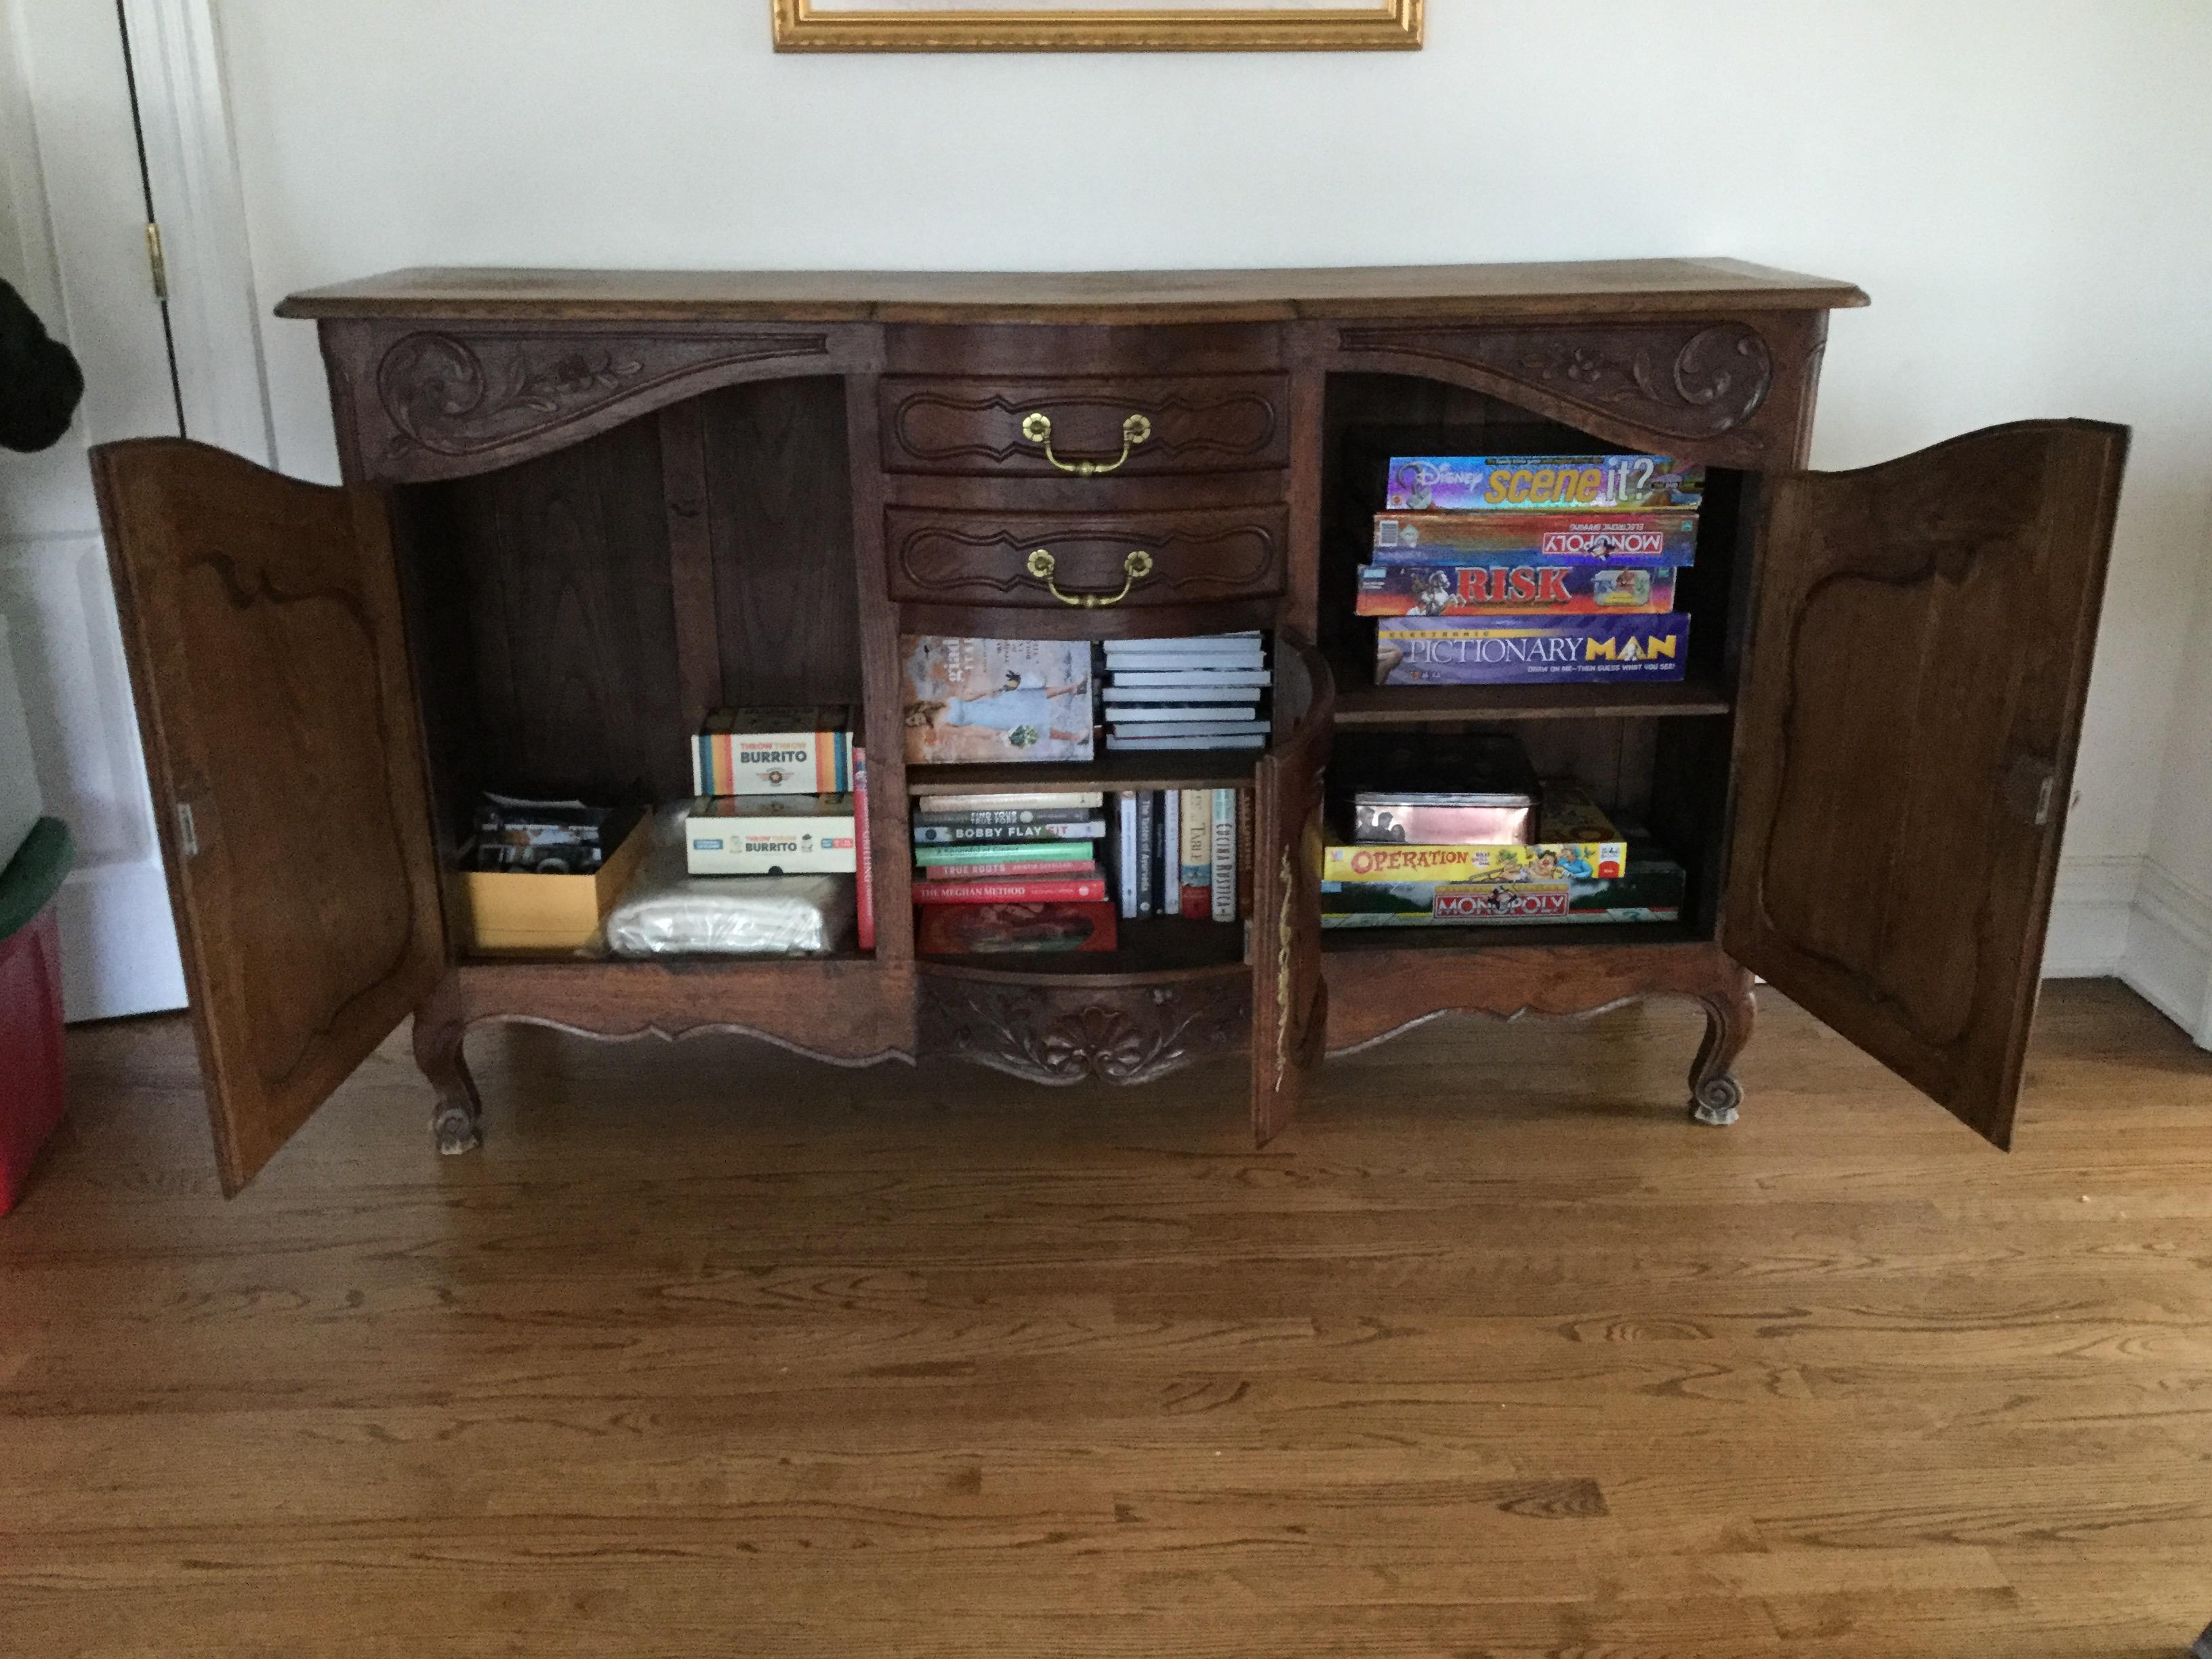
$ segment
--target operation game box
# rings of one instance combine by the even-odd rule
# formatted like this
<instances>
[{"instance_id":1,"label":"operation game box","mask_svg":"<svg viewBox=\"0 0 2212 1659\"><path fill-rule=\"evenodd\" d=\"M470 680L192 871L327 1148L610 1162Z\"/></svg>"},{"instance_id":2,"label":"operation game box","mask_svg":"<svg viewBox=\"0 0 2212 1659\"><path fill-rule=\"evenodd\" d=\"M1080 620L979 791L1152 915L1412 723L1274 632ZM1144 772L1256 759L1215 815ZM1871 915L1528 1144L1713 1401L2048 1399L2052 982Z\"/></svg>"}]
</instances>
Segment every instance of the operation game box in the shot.
<instances>
[{"instance_id":1,"label":"operation game box","mask_svg":"<svg viewBox=\"0 0 2212 1659\"><path fill-rule=\"evenodd\" d=\"M1678 921L1687 881L1682 866L1663 856L1639 854L1615 877L1518 881L1322 882L1322 924L1329 928L1537 921L1568 923Z\"/></svg>"},{"instance_id":2,"label":"operation game box","mask_svg":"<svg viewBox=\"0 0 2212 1659\"><path fill-rule=\"evenodd\" d=\"M1693 511L1632 514L1529 513L1475 514L1435 512L1379 513L1374 519L1371 562L1376 564L1640 565L1673 568L1694 564L1698 516Z\"/></svg>"},{"instance_id":3,"label":"operation game box","mask_svg":"<svg viewBox=\"0 0 2212 1659\"><path fill-rule=\"evenodd\" d=\"M1674 610L1675 580L1672 568L1619 568L1590 565L1377 565L1360 567L1355 613L1369 617L1480 615L1512 611L1526 614L1666 613Z\"/></svg>"},{"instance_id":4,"label":"operation game box","mask_svg":"<svg viewBox=\"0 0 2212 1659\"><path fill-rule=\"evenodd\" d=\"M1625 681L1676 682L1684 677L1690 618L1686 612L1658 614L1527 616L1468 617L1409 616L1383 620L1377 626L1376 684L1382 685L1553 684Z\"/></svg>"},{"instance_id":5,"label":"operation game box","mask_svg":"<svg viewBox=\"0 0 2212 1659\"><path fill-rule=\"evenodd\" d=\"M1503 511L1546 509L1632 511L1673 507L1696 509L1702 504L1705 468L1659 454L1392 458L1389 463L1387 507L1416 510Z\"/></svg>"}]
</instances>

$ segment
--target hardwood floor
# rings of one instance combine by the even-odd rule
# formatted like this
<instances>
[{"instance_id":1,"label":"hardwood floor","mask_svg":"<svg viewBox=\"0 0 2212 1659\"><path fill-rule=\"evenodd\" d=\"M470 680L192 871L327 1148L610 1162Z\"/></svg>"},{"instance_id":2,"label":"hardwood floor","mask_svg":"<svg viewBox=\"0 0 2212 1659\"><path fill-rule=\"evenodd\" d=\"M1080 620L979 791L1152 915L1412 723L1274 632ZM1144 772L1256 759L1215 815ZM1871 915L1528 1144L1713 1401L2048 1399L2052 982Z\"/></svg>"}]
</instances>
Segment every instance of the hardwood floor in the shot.
<instances>
[{"instance_id":1,"label":"hardwood floor","mask_svg":"<svg viewBox=\"0 0 2212 1659\"><path fill-rule=\"evenodd\" d=\"M1144 1091L1040 1092L964 1067L836 1072L725 1038L603 1048L528 1028L475 1038L489 1142L481 1156L438 1161L402 1033L233 1204L218 1198L187 1027L169 1018L75 1034L73 1118L0 1242L0 1644L5 1655L1141 1656L2179 1656L2212 1613L2212 1060L2123 990L2087 982L2046 995L2016 1153L2004 1158L1771 994L1747 1061L1741 1126L1696 1130L1679 1110L1699 1018L1663 1005L1559 1028L1445 1023L1330 1067L1304 1119L1263 1154L1249 1149L1237 1060Z\"/></svg>"}]
</instances>

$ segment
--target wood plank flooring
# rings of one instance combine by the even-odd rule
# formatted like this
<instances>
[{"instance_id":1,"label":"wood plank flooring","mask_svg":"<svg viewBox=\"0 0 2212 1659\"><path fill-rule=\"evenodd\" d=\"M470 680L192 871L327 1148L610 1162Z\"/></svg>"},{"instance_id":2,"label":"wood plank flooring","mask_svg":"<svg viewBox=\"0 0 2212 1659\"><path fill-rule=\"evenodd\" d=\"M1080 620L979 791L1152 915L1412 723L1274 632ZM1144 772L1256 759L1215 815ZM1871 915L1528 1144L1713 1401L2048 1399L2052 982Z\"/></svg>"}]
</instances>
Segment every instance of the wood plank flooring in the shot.
<instances>
[{"instance_id":1,"label":"wood plank flooring","mask_svg":"<svg viewBox=\"0 0 2212 1659\"><path fill-rule=\"evenodd\" d=\"M439 1161L403 1042L390 1042L238 1201L217 1196L187 1026L163 1018L73 1035L74 1115L22 1208L0 1224L0 1652L9 1656L1214 1656L2178 1657L2212 1615L2212 1059L2112 984L2053 986L2033 1056L2018 1152L2000 1156L1777 996L1765 997L1738 1128L1698 1130L1680 1112L1698 1017L1665 1004L1558 1027L1447 1022L1328 1068L1322 1094L1279 1143L1250 1150L1235 1063L1146 1090L1038 1091L952 1063L848 1073L726 1038L603 1048L526 1028L473 1039L489 1112L482 1155Z\"/></svg>"}]
</instances>

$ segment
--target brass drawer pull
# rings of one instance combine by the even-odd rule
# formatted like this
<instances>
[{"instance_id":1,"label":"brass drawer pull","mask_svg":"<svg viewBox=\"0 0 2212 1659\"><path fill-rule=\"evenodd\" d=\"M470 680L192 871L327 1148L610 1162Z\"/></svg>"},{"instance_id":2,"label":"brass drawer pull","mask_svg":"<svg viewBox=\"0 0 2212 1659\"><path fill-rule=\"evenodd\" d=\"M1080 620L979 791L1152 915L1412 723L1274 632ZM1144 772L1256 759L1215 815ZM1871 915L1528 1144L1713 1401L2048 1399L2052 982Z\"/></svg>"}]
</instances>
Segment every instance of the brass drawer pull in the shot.
<instances>
[{"instance_id":1,"label":"brass drawer pull","mask_svg":"<svg viewBox=\"0 0 2212 1659\"><path fill-rule=\"evenodd\" d=\"M1019 428L1024 440L1042 447L1046 459L1057 471L1079 477L1092 477L1112 473L1125 465L1135 447L1146 442L1152 434L1152 423L1146 416L1132 412L1121 425L1123 442L1121 454L1113 462L1063 461L1054 453L1051 443L1052 421L1043 411L1035 411L1025 416Z\"/></svg>"},{"instance_id":2,"label":"brass drawer pull","mask_svg":"<svg viewBox=\"0 0 2212 1659\"><path fill-rule=\"evenodd\" d=\"M1120 591L1110 595L1063 592L1055 581L1056 561L1053 554L1041 548L1030 553L1025 564L1029 574L1044 585L1054 598L1067 606L1088 609L1107 608L1119 604L1127 597L1136 583L1150 576L1154 568L1152 555L1143 550L1131 550L1123 562L1125 581Z\"/></svg>"}]
</instances>

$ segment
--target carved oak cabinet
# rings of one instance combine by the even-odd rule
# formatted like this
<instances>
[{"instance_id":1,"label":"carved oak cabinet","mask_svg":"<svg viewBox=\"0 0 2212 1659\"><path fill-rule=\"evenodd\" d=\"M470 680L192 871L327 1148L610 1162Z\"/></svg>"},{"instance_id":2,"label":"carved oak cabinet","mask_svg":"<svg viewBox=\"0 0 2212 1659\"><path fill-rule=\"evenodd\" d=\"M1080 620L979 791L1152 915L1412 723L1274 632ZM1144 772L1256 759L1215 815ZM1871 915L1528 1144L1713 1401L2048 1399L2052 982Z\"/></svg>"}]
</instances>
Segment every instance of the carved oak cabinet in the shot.
<instances>
[{"instance_id":1,"label":"carved oak cabinet","mask_svg":"<svg viewBox=\"0 0 2212 1659\"><path fill-rule=\"evenodd\" d=\"M1802 471L1828 311L1866 302L1850 285L1725 261L1068 276L409 270L294 296L279 314L319 323L346 482L313 486L180 440L107 446L94 458L224 1181L234 1192L409 1014L445 1150L475 1145L477 1103L462 1042L478 1022L518 1018L612 1038L726 1028L844 1066L954 1054L1042 1083L1152 1080L1200 1055L1248 1050L1257 1138L1280 1133L1325 1052L1365 1047L1442 1013L1573 1015L1654 993L1697 999L1710 1024L1689 1079L1698 1116L1732 1118L1755 970L2001 1146L2009 1138L2124 448L2124 431L2073 421L2011 425L1851 474ZM607 799L672 799L688 792L686 734L716 705L837 702L864 708L880 925L874 951L823 959L621 962L472 955L446 893L479 787L518 781ZM1376 688L1352 586L1389 453L1583 450L1592 446L1676 453L1712 468L1696 563L1680 579L1692 660L1680 684L1536 689ZM1316 861L1330 757L1395 733L1505 726L1641 818L1692 872L1684 919L1668 926L1321 933ZM917 957L908 900L908 799L929 785L1066 785L1243 786L1257 804L1255 917L1248 930L1163 918L1127 925L1116 953L1053 959ZM1275 633L1274 739L1261 756L1113 756L1085 768L911 768L902 763L896 637L902 631L1081 637L1243 629Z\"/></svg>"}]
</instances>

